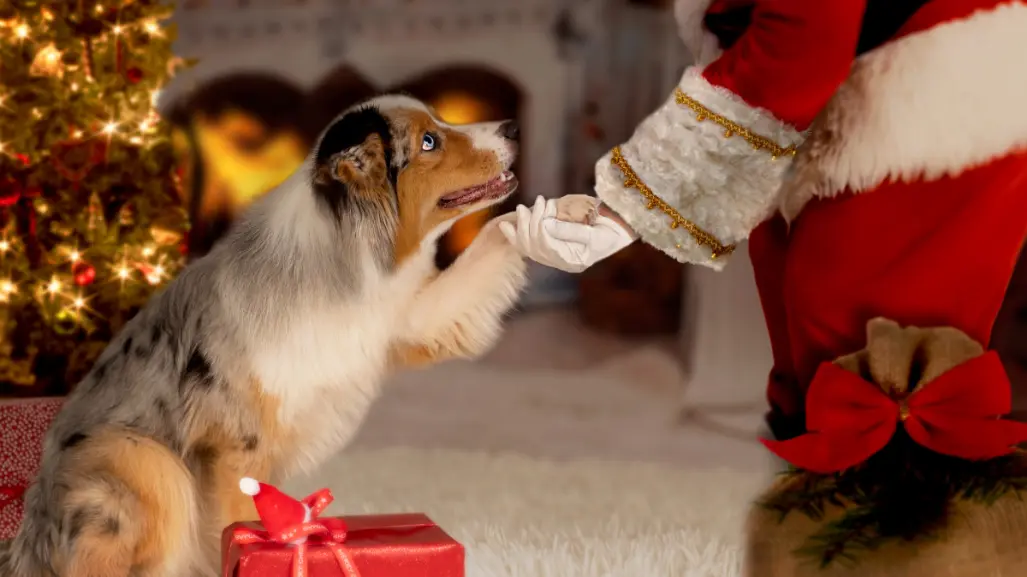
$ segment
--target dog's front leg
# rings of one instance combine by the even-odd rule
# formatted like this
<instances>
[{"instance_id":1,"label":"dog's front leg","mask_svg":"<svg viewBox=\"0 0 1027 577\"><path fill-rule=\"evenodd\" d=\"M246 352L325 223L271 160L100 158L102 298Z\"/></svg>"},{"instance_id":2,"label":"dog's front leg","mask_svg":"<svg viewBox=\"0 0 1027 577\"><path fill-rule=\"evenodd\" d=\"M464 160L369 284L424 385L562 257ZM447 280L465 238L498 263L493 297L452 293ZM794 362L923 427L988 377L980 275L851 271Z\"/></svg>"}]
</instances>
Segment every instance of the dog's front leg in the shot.
<instances>
[{"instance_id":1,"label":"dog's front leg","mask_svg":"<svg viewBox=\"0 0 1027 577\"><path fill-rule=\"evenodd\" d=\"M417 367L457 358L469 359L481 356L496 343L501 332L503 316L512 308L526 283L526 264L522 256L505 238L497 226L500 217L486 224L474 241L449 268L443 271L416 296L408 313L406 326L392 349L393 366Z\"/></svg>"}]
</instances>

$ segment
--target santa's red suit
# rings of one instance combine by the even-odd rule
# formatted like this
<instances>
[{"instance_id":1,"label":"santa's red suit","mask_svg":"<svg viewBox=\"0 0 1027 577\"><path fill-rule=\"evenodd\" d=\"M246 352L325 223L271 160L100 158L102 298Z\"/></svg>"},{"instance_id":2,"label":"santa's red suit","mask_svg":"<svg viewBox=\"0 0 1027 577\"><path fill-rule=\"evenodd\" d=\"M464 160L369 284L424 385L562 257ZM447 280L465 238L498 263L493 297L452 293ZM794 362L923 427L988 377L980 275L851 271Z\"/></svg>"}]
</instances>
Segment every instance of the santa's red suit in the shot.
<instances>
[{"instance_id":1,"label":"santa's red suit","mask_svg":"<svg viewBox=\"0 0 1027 577\"><path fill-rule=\"evenodd\" d=\"M803 394L819 364L863 348L867 321L884 316L907 326L954 326L986 345L1027 230L1027 76L1027 3L1007 0L677 0L675 7L683 38L697 59L664 105L641 124L632 138L597 162L597 193L648 242L679 260L719 268L728 263L734 244L747 239L776 362L769 385L774 435L788 438L802 431Z\"/></svg>"}]
</instances>

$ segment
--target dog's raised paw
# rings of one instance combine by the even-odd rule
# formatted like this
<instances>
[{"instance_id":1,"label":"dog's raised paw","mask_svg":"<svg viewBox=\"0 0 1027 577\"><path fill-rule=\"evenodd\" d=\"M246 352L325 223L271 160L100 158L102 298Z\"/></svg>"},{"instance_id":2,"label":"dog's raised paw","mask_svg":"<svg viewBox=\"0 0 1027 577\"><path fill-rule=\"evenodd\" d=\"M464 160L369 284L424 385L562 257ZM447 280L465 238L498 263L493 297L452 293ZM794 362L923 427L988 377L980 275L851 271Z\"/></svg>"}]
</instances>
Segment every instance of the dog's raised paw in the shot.
<instances>
[{"instance_id":1,"label":"dog's raised paw","mask_svg":"<svg viewBox=\"0 0 1027 577\"><path fill-rule=\"evenodd\" d=\"M557 219L566 222L573 222L591 225L595 224L598 214L599 201L595 197L579 194L562 196L557 199Z\"/></svg>"}]
</instances>

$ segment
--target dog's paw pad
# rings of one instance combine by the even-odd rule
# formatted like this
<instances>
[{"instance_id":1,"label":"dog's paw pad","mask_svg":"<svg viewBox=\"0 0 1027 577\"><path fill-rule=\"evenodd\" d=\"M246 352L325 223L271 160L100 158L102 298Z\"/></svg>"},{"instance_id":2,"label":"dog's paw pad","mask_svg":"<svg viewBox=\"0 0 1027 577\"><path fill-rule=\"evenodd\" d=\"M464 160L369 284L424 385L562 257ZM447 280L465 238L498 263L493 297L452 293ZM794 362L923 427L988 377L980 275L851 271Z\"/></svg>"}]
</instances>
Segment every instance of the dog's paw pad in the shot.
<instances>
[{"instance_id":1,"label":"dog's paw pad","mask_svg":"<svg viewBox=\"0 0 1027 577\"><path fill-rule=\"evenodd\" d=\"M566 222L573 222L591 225L595 224L598 214L598 210L599 204L597 199L591 196L577 194L579 195L567 195L557 199L557 219Z\"/></svg>"}]
</instances>

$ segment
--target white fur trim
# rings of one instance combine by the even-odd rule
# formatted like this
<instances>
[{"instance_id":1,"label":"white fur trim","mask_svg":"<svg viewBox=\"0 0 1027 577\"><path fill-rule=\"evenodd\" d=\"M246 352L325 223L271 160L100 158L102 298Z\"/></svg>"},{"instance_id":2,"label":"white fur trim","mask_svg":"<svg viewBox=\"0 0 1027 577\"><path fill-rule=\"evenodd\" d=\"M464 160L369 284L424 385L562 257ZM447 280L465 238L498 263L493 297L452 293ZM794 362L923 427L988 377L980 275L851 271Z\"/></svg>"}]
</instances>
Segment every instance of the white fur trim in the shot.
<instances>
[{"instance_id":1,"label":"white fur trim","mask_svg":"<svg viewBox=\"0 0 1027 577\"><path fill-rule=\"evenodd\" d=\"M794 177L789 183L780 212L792 219L812 197L829 197L847 189L858 192L868 190L888 180L936 179L978 166L1027 145L1027 78L1022 61L1027 52L1027 3L1014 2L905 37L869 53L857 61L850 76L815 123L808 142L796 159Z\"/></svg>"},{"instance_id":2,"label":"white fur trim","mask_svg":"<svg viewBox=\"0 0 1027 577\"><path fill-rule=\"evenodd\" d=\"M621 147L622 154L639 178L656 194L686 218L725 244L734 244L748 238L750 232L774 210L783 176L791 158L773 160L769 151L753 149L741 136L725 137L723 128L710 121L699 122L690 108L677 103L673 93L665 104L641 123L630 140ZM710 249L701 246L683 229L670 229L670 219L658 210L647 210L645 199L636 189L625 189L622 171L611 163L611 152L596 164L596 191L601 200L622 216L645 241L680 261L707 265L718 270L724 266L724 258L710 260ZM750 106L733 93L707 83L697 66L686 71L679 85L682 91L711 110L785 147L800 144L803 135L766 112Z\"/></svg>"},{"instance_id":3,"label":"white fur trim","mask_svg":"<svg viewBox=\"0 0 1027 577\"><path fill-rule=\"evenodd\" d=\"M680 37L694 59L693 65L705 66L717 58L722 52L717 39L713 34L706 30L703 24L706 13L713 0L676 0L674 4L674 12Z\"/></svg>"},{"instance_id":4,"label":"white fur trim","mask_svg":"<svg viewBox=\"0 0 1027 577\"><path fill-rule=\"evenodd\" d=\"M241 491L246 495L253 496L259 494L260 490L259 482L251 478L245 477L240 479L239 486Z\"/></svg>"}]
</instances>

